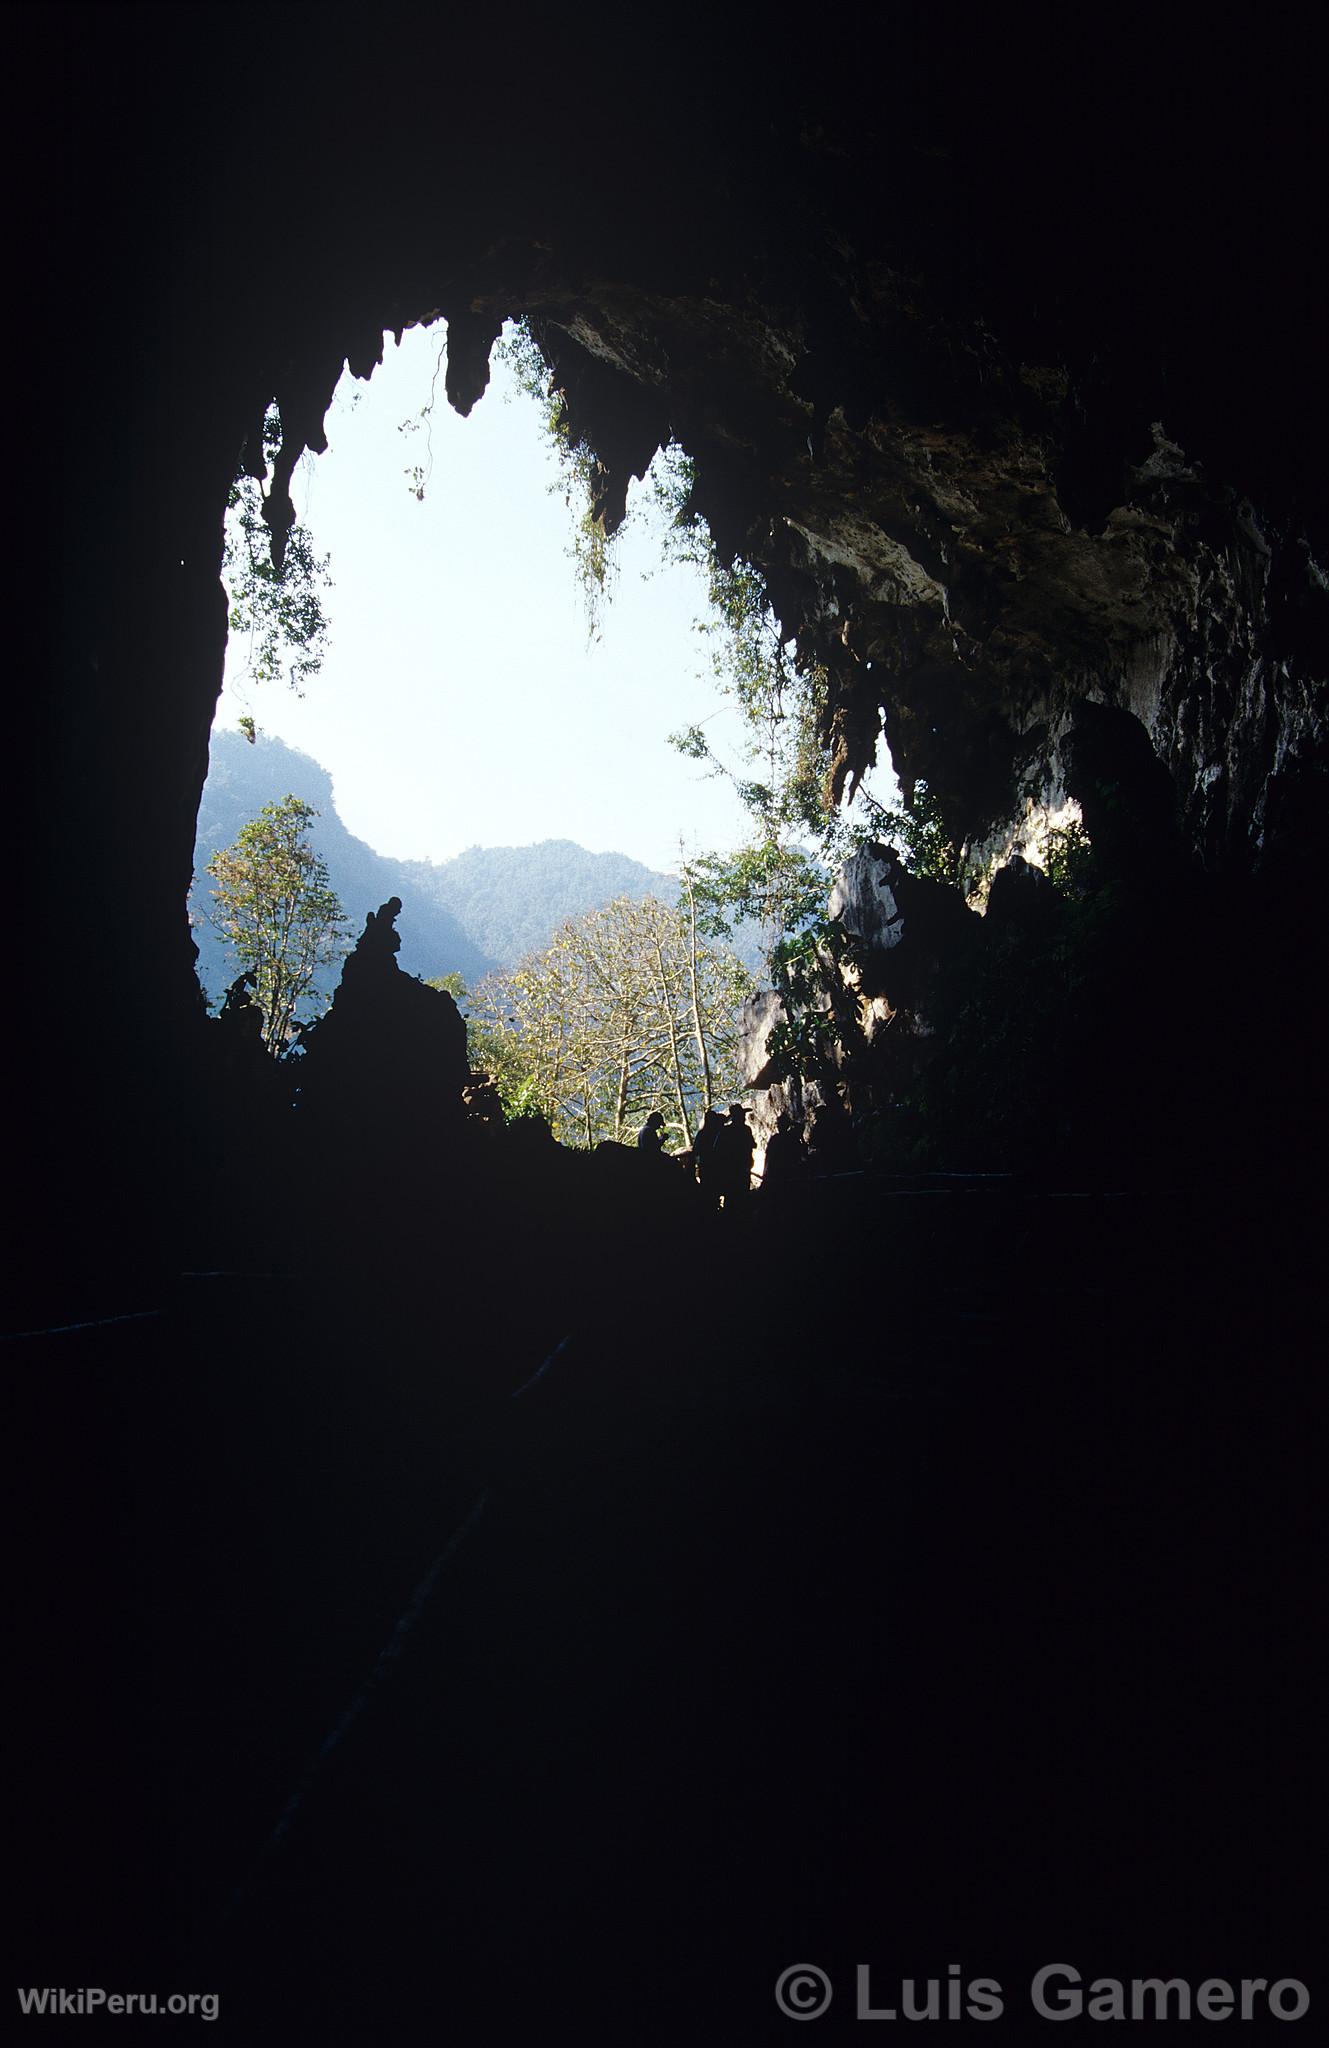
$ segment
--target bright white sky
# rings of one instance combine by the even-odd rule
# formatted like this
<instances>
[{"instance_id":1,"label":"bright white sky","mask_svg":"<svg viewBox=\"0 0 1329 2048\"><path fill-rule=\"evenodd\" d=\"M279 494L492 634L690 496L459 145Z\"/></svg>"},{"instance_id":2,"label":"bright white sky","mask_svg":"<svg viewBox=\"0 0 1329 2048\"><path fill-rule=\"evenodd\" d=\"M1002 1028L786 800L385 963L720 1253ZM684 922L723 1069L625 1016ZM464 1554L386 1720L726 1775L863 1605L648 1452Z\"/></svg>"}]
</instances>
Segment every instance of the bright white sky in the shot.
<instances>
[{"instance_id":1,"label":"bright white sky","mask_svg":"<svg viewBox=\"0 0 1329 2048\"><path fill-rule=\"evenodd\" d=\"M427 401L446 330L442 323L385 340L385 361L366 385L344 375L326 421L329 449L298 468L291 494L319 553L331 555L329 652L302 700L286 687L245 678L246 642L231 646L216 724L235 728L241 715L314 758L332 775L338 813L349 830L385 856L445 860L468 847L568 838L594 851L621 851L660 871L676 869L681 836L688 852L733 848L745 837L746 817L728 785L668 747L667 733L702 722L718 754L738 765L741 725L711 676L709 645L694 624L708 615L701 573L663 560L657 527L648 519L631 521L618 540L619 577L603 610L601 639L589 647L583 597L569 553L573 517L536 403L496 359L489 389L465 421L448 406L439 373L429 431L399 432ZM432 460L423 503L414 497L406 471Z\"/></svg>"}]
</instances>

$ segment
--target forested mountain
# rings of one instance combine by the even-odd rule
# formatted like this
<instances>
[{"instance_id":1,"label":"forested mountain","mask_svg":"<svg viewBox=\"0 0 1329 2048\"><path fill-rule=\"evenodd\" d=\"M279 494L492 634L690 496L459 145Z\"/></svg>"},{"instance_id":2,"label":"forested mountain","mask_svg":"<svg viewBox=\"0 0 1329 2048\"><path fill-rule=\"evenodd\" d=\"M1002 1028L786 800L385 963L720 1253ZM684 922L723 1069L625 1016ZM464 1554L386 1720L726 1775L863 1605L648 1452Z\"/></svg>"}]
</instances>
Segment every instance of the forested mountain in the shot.
<instances>
[{"instance_id":1,"label":"forested mountain","mask_svg":"<svg viewBox=\"0 0 1329 2048\"><path fill-rule=\"evenodd\" d=\"M520 847L472 847L446 863L408 862L400 864L419 889L452 914L477 946L503 966L513 966L524 955L545 946L561 922L625 896L637 900L650 896L672 905L679 894L677 881L617 852L592 853L569 839L557 839Z\"/></svg>"},{"instance_id":2,"label":"forested mountain","mask_svg":"<svg viewBox=\"0 0 1329 2048\"><path fill-rule=\"evenodd\" d=\"M195 881L191 899L200 954L198 972L207 992L214 1000L237 971L207 921L212 893L205 867L213 852L230 844L265 804L294 793L320 811L310 836L314 848L328 866L330 883L345 908L352 938L363 929L366 914L394 894L402 899L400 965L406 972L431 977L458 971L472 984L498 963L476 944L440 899L414 882L408 865L380 855L346 830L335 809L331 776L316 761L273 738L260 737L252 747L238 732L218 731L212 735L209 773L200 805L195 846ZM333 967L316 977L319 988L334 987L339 970Z\"/></svg>"},{"instance_id":3,"label":"forested mountain","mask_svg":"<svg viewBox=\"0 0 1329 2048\"><path fill-rule=\"evenodd\" d=\"M456 971L472 986L495 966L513 966L525 953L544 947L562 921L625 896L675 902L677 882L619 853L591 853L570 840L550 840L526 847L473 847L448 862L399 861L379 854L348 832L335 811L331 775L311 758L268 736L251 745L237 732L215 731L196 835L193 905L200 977L214 1001L236 971L203 915L212 906L206 865L213 852L230 844L264 804L294 793L320 811L310 838L348 915L352 937L362 929L366 913L394 894L402 899L400 966L428 978ZM336 984L336 968L319 976L320 988Z\"/></svg>"}]
</instances>

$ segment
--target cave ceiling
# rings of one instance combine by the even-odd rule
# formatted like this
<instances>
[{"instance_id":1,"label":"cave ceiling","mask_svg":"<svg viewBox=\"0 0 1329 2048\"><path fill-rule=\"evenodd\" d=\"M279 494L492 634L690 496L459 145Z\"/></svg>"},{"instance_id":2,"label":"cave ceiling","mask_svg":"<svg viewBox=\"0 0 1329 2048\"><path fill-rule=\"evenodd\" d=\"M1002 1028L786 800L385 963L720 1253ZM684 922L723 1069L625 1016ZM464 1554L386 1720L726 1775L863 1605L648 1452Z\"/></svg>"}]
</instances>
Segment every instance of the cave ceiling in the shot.
<instances>
[{"instance_id":1,"label":"cave ceiling","mask_svg":"<svg viewBox=\"0 0 1329 2048\"><path fill-rule=\"evenodd\" d=\"M286 436L270 513L280 548L288 472L302 448L323 446L322 419L343 365L370 374L387 328L448 320L448 399L464 413L483 400L489 350L505 317L531 315L576 430L596 449L606 525L621 517L629 482L672 435L695 461L695 499L723 556L753 562L801 659L825 666L836 788L853 787L884 733L905 783L925 776L958 833L976 844L1062 789L1063 739L1085 696L1133 710L1173 772L1191 840L1215 864L1259 846L1271 776L1323 754L1324 593L1321 125L1308 8L1232 42L1124 13L1068 46L1040 13L941 28L925 9L826 14L796 37L671 14L614 34L497 31L427 9L252 9L45 9L44 73L61 126L45 143L43 203L28 222L44 281L78 279L80 319L41 365L65 404L96 361L99 388L119 395L79 509L59 480L89 462L77 423L47 463L65 529L136 475L145 531L165 562L180 534L213 547L226 485L274 395ZM216 684L212 655L187 704L171 698L187 780L198 779ZM94 596L141 573L127 541ZM53 15L80 23L77 45L51 54Z\"/></svg>"},{"instance_id":2,"label":"cave ceiling","mask_svg":"<svg viewBox=\"0 0 1329 2048\"><path fill-rule=\"evenodd\" d=\"M1316 391L1310 171L1316 133L1289 47L1270 50L1267 75L1207 57L1182 35L1118 42L1067 77L1031 22L944 64L918 15L897 9L860 53L880 61L847 75L843 46L802 51L798 79L771 67L772 51L671 40L677 66L661 78L593 52L570 103L529 102L530 79L486 82L523 120L488 130L483 89L442 145L470 200L440 178L423 111L395 183L357 154L333 169L335 242L314 233L300 257L308 282L252 404L277 391L288 433L285 461L322 442L321 420L344 359L364 374L386 325L448 319L448 398L464 414L482 397L490 346L507 316L532 315L573 426L600 458L599 506L611 531L657 447L674 437L696 463L695 499L723 555L756 565L787 637L830 678L826 720L837 793L855 785L883 731L906 784L924 776L961 837L982 843L1033 803L1063 798L1062 742L1084 696L1134 711L1173 772L1191 840L1215 864L1259 842L1270 775L1323 749L1324 597L1316 482L1304 459L1323 401ZM1298 427L1278 412L1289 383L1309 412ZM1243 119L1248 145L1238 162L1224 137Z\"/></svg>"}]
</instances>

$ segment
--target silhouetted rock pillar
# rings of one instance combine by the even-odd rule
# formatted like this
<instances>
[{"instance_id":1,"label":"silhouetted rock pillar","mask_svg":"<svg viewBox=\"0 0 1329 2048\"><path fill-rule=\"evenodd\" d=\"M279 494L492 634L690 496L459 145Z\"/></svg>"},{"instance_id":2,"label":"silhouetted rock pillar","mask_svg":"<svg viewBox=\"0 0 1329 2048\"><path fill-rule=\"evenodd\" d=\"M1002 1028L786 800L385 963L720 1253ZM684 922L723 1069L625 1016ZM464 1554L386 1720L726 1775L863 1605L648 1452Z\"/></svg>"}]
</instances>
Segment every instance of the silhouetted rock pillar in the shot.
<instances>
[{"instance_id":1,"label":"silhouetted rock pillar","mask_svg":"<svg viewBox=\"0 0 1329 2048\"><path fill-rule=\"evenodd\" d=\"M470 1080L465 1024L451 996L401 972L395 957L401 943L394 926L402 904L395 896L367 917L363 934L347 960L327 1015L306 1031L299 1066L297 1117L327 1168L338 1173L392 1177L407 1195L411 1178L433 1172L453 1156L465 1113L464 1094Z\"/></svg>"}]
</instances>

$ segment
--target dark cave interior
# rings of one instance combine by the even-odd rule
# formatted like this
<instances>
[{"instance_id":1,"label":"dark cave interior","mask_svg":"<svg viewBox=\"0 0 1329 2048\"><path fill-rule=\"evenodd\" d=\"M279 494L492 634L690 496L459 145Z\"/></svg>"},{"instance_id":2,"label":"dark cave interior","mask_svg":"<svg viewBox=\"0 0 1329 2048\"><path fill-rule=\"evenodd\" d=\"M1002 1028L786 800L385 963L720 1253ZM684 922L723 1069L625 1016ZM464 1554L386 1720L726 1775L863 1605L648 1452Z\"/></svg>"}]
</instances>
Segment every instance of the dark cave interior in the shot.
<instances>
[{"instance_id":1,"label":"dark cave interior","mask_svg":"<svg viewBox=\"0 0 1329 2048\"><path fill-rule=\"evenodd\" d=\"M956 17L908 7L831 11L801 31L680 14L487 29L471 16L335 5L7 8L27 115L10 135L14 675L11 1063L20 1098L9 1339L20 1689L18 1982L218 1987L235 2039L525 2039L535 2024L588 2041L756 2040L785 2029L770 1987L797 1955L941 1978L952 1961L1002 1977L1063 1952L1101 1970L1310 1978L1320 1923L1301 1875L1317 1833L1312 1649L1324 1098L1320 857L1326 765L1323 23L1297 6L1228 34L1185 11ZM219 571L226 490L275 397L286 469L312 448L342 366L370 375L386 329L445 318L450 402L482 403L491 343L526 313L598 463L605 519L671 434L696 463L696 499L723 554L755 565L783 627L832 676L827 735L843 787L886 735L903 780L926 779L958 838L1000 849L1027 801L1077 795L1115 894L1085 998L1021 1044L1026 1076L1057 1050L1078 1108L1060 1150L1035 1089L1011 1179L980 1183L970 1112L1009 1053L994 1024L1051 957L1038 903L1009 874L950 1014L998 1050L955 1083L938 1178L865 1174L816 1189L798 1214L719 1219L611 1164L473 1147L425 1046L439 1019L381 975L382 1012L327 1039L327 1105L297 1143L284 1104L237 1079L200 1004L183 904L227 628ZM283 1209L282 1255L252 1217L255 1182Z\"/></svg>"}]
</instances>

